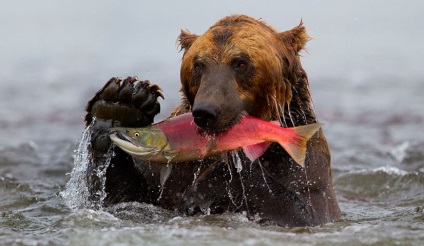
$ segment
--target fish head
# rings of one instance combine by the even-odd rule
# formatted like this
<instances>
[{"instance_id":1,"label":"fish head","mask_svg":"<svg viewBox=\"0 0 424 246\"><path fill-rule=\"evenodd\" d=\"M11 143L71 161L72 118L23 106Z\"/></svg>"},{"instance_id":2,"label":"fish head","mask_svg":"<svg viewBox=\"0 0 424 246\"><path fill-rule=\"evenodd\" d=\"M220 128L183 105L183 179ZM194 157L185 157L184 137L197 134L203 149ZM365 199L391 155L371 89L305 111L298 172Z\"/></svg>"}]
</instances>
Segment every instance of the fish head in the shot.
<instances>
[{"instance_id":1,"label":"fish head","mask_svg":"<svg viewBox=\"0 0 424 246\"><path fill-rule=\"evenodd\" d=\"M160 129L153 126L147 126L149 127L137 128L131 128L119 127L113 128L110 132L110 138L116 145L129 154L135 157L139 157L143 159L148 160L158 155L162 150L168 146L168 140L166 136Z\"/></svg>"}]
</instances>

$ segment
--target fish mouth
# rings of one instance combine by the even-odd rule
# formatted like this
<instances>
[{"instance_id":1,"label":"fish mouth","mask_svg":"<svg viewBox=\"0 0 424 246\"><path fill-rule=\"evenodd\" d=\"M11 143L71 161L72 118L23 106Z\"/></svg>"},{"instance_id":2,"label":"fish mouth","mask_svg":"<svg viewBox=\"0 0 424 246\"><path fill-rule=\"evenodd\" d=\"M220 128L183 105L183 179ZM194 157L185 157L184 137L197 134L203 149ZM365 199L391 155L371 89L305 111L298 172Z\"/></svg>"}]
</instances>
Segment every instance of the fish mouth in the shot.
<instances>
[{"instance_id":1,"label":"fish mouth","mask_svg":"<svg viewBox=\"0 0 424 246\"><path fill-rule=\"evenodd\" d=\"M122 133L122 132L115 129L112 129L109 134L110 134L111 139L115 142L116 141L121 144L124 144L124 146L130 145L136 147L140 147L140 145L135 141L131 138L125 134Z\"/></svg>"},{"instance_id":2,"label":"fish mouth","mask_svg":"<svg viewBox=\"0 0 424 246\"><path fill-rule=\"evenodd\" d=\"M109 136L110 138L116 145L129 154L136 157L147 157L152 156L153 153L157 154L154 147L150 147L142 146L139 144L133 139L127 135L118 130L114 129L110 131Z\"/></svg>"}]
</instances>

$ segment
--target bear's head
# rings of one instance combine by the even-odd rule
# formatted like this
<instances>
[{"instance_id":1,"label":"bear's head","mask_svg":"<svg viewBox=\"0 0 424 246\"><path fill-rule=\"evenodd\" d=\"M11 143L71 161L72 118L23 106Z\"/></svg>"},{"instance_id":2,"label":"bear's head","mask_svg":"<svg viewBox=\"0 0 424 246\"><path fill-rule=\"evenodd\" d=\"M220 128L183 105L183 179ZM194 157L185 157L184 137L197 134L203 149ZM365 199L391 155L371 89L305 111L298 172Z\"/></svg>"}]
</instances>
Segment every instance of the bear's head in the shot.
<instances>
[{"instance_id":1,"label":"bear's head","mask_svg":"<svg viewBox=\"0 0 424 246\"><path fill-rule=\"evenodd\" d=\"M263 22L244 15L232 15L220 20L203 34L199 36L183 30L178 38L181 48L184 52L180 74L182 86L182 91L192 110L195 122L201 128L211 133L224 131L233 125L245 114L268 120L280 119L284 112L284 106L289 105L292 98L292 87L302 78L307 81L306 75L301 66L299 58L299 51L303 49L305 44L309 39L302 24L286 32L278 32Z\"/></svg>"}]
</instances>

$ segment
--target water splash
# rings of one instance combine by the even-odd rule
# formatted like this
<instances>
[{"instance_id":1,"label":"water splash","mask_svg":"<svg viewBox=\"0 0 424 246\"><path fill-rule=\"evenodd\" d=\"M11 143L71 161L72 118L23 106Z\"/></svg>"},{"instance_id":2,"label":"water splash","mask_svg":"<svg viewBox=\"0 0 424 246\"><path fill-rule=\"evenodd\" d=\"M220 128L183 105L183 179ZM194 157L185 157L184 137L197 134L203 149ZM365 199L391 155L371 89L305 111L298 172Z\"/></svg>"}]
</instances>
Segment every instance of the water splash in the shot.
<instances>
[{"instance_id":1,"label":"water splash","mask_svg":"<svg viewBox=\"0 0 424 246\"><path fill-rule=\"evenodd\" d=\"M248 206L246 192L243 180L243 177L241 172L243 168L241 159L238 151L232 151L231 153L233 161L234 164L237 170L237 172L239 175L240 182L242 189L243 195L243 199L242 203L244 202L246 206L247 211L249 211Z\"/></svg>"},{"instance_id":2,"label":"water splash","mask_svg":"<svg viewBox=\"0 0 424 246\"><path fill-rule=\"evenodd\" d=\"M200 165L198 167L196 171L193 175L192 187L193 186L194 186L196 182L198 177L199 177L203 164L203 162L204 161L200 160L198 161Z\"/></svg>"},{"instance_id":3,"label":"water splash","mask_svg":"<svg viewBox=\"0 0 424 246\"><path fill-rule=\"evenodd\" d=\"M303 118L304 123L307 124L307 118L304 109L307 108L312 111L313 111L313 108L311 108L311 104L308 102L306 102L306 107L304 107L304 105L305 101L300 99L299 100L299 95L298 91L297 91L295 86L292 86L292 91L294 91L297 96L296 97L298 104L301 105L298 110L300 111L301 115ZM309 88L308 89L309 91ZM291 118L291 115L290 116Z\"/></svg>"},{"instance_id":4,"label":"water splash","mask_svg":"<svg viewBox=\"0 0 424 246\"><path fill-rule=\"evenodd\" d=\"M285 120L284 113L284 109L275 96L273 96L272 99L273 100L276 113L276 114L281 125L287 126L287 124Z\"/></svg>"},{"instance_id":5,"label":"water splash","mask_svg":"<svg viewBox=\"0 0 424 246\"><path fill-rule=\"evenodd\" d=\"M105 189L106 175L106 171L114 154L112 146L105 155L107 157L105 163L96 168L94 172L100 180L100 189L94 194L95 200L89 190L89 185L87 181L87 172L91 159L88 151L91 140L91 128L95 122L94 118L92 123L84 130L74 158L74 167L70 175L70 179L67 184L64 191L60 192L60 195L68 206L74 210L82 208L95 208L100 206L107 195Z\"/></svg>"},{"instance_id":6,"label":"water splash","mask_svg":"<svg viewBox=\"0 0 424 246\"><path fill-rule=\"evenodd\" d=\"M74 167L70 175L71 177L66 186L64 191L60 192L61 197L64 199L66 204L73 209L77 209L83 207L88 207L89 196L89 192L87 182L85 178L87 174L87 170L89 161L88 152L88 148L91 140L90 133L90 129L94 123L94 119L93 121L84 131L80 142L74 158Z\"/></svg>"},{"instance_id":7,"label":"water splash","mask_svg":"<svg viewBox=\"0 0 424 246\"><path fill-rule=\"evenodd\" d=\"M312 199L311 196L311 192L310 187L312 184L308 176L308 173L306 169L306 165L303 169L302 167L303 172L305 176L306 182L307 192L308 196L307 205L311 207L312 209L313 207L311 203ZM314 158L313 157L314 165L316 165L316 159ZM290 161L293 162L293 160Z\"/></svg>"},{"instance_id":8,"label":"water splash","mask_svg":"<svg viewBox=\"0 0 424 246\"><path fill-rule=\"evenodd\" d=\"M100 186L98 190L97 190L95 194L97 199L90 202L91 207L97 208L101 208L103 202L107 195L107 193L105 189L106 185L106 172L111 162L112 157L116 156L115 155L114 150L115 145L111 145L105 155L106 159L103 165L98 165L96 169L93 171L97 174L96 175L100 181Z\"/></svg>"},{"instance_id":9,"label":"water splash","mask_svg":"<svg viewBox=\"0 0 424 246\"><path fill-rule=\"evenodd\" d=\"M291 103L287 102L287 105L289 117L292 124L292 126L296 126L294 121L292 117L290 106L290 104Z\"/></svg>"},{"instance_id":10,"label":"water splash","mask_svg":"<svg viewBox=\"0 0 424 246\"><path fill-rule=\"evenodd\" d=\"M238 151L232 151L231 154L232 154L233 162L236 168L238 174L239 173L241 172L243 168L241 159L238 154Z\"/></svg>"},{"instance_id":11,"label":"water splash","mask_svg":"<svg viewBox=\"0 0 424 246\"><path fill-rule=\"evenodd\" d=\"M262 175L264 182L268 189L269 193L272 193L272 191L270 187L269 186L268 182L267 182L264 170L262 164L258 158L258 164L261 170Z\"/></svg>"}]
</instances>

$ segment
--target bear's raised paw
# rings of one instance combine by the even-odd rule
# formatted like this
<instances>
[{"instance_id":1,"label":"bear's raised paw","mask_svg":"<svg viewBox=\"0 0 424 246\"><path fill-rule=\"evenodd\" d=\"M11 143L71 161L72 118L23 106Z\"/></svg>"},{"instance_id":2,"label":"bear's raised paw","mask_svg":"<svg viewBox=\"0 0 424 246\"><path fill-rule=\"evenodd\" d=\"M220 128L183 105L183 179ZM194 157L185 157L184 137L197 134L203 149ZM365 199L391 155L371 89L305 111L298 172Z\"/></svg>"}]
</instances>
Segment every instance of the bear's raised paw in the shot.
<instances>
[{"instance_id":1,"label":"bear's raised paw","mask_svg":"<svg viewBox=\"0 0 424 246\"><path fill-rule=\"evenodd\" d=\"M161 88L157 85L153 85L149 80L140 81L137 76L124 78L112 77L95 95L87 104L86 109L87 113L85 117L85 122L87 126L92 122L93 118L100 120L112 121L113 126L138 127L142 127L151 124L155 115L157 115L160 111L160 105L156 98L160 97L164 98L161 92Z\"/></svg>"}]
</instances>

